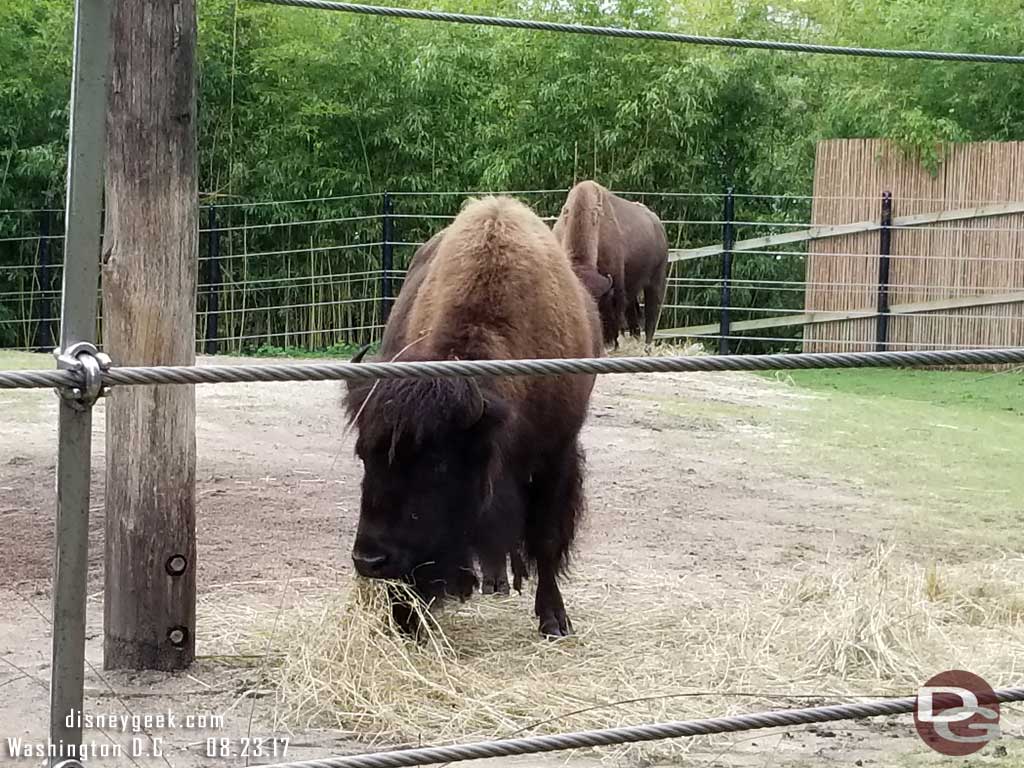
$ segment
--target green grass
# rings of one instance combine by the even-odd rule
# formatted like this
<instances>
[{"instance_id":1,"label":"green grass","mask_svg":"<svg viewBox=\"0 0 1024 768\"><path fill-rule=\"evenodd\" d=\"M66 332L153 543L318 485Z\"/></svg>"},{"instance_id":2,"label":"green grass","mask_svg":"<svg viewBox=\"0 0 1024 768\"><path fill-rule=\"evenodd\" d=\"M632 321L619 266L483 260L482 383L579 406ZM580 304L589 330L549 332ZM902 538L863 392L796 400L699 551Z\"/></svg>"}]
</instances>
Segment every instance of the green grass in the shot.
<instances>
[{"instance_id":1,"label":"green grass","mask_svg":"<svg viewBox=\"0 0 1024 768\"><path fill-rule=\"evenodd\" d=\"M53 396L52 390L23 389L0 392L0 406L5 420L29 423L42 419L48 401L46 396ZM54 370L55 360L51 354L0 350L0 370Z\"/></svg>"},{"instance_id":2,"label":"green grass","mask_svg":"<svg viewBox=\"0 0 1024 768\"><path fill-rule=\"evenodd\" d=\"M820 370L794 371L784 376L799 386L823 392L834 392L863 397L890 399L947 408L1009 413L1017 415L1024 413L1024 373L1012 371L994 373L982 372L916 370L863 369L859 370Z\"/></svg>"},{"instance_id":3,"label":"green grass","mask_svg":"<svg viewBox=\"0 0 1024 768\"><path fill-rule=\"evenodd\" d=\"M47 370L55 368L55 360L51 354L14 351L0 349L0 370Z\"/></svg>"},{"instance_id":4,"label":"green grass","mask_svg":"<svg viewBox=\"0 0 1024 768\"><path fill-rule=\"evenodd\" d=\"M901 502L897 507L877 510L887 523L905 523L916 533L977 545L1015 547L1024 542L1024 473L1020 470L1024 447L1024 376L1019 372L1000 373L945 371L858 370L854 371L803 371L773 376L822 395L794 417L801 437L802 460L818 462L832 474Z\"/></svg>"},{"instance_id":5,"label":"green grass","mask_svg":"<svg viewBox=\"0 0 1024 768\"><path fill-rule=\"evenodd\" d=\"M344 344L339 343L327 348L318 350L310 350L302 348L288 347L280 347L265 345L243 351L243 355L259 358L276 358L280 357L295 358L351 358L361 347L360 345ZM372 344L368 354L373 354L379 348L379 344Z\"/></svg>"}]
</instances>

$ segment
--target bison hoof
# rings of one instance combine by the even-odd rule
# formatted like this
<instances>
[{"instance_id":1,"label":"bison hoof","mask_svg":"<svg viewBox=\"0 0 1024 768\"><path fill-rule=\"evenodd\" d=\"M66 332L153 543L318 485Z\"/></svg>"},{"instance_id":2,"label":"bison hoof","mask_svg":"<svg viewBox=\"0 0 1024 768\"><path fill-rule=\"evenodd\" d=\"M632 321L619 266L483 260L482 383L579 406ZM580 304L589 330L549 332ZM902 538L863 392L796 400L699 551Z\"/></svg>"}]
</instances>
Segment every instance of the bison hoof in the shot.
<instances>
[{"instance_id":1,"label":"bison hoof","mask_svg":"<svg viewBox=\"0 0 1024 768\"><path fill-rule=\"evenodd\" d=\"M507 596L511 593L507 578L497 578L499 579L484 578L481 583L481 594L494 594L503 596Z\"/></svg>"},{"instance_id":2,"label":"bison hoof","mask_svg":"<svg viewBox=\"0 0 1024 768\"><path fill-rule=\"evenodd\" d=\"M571 622L563 610L558 612L541 617L539 630L541 635L546 638L552 640L571 636L574 632Z\"/></svg>"}]
</instances>

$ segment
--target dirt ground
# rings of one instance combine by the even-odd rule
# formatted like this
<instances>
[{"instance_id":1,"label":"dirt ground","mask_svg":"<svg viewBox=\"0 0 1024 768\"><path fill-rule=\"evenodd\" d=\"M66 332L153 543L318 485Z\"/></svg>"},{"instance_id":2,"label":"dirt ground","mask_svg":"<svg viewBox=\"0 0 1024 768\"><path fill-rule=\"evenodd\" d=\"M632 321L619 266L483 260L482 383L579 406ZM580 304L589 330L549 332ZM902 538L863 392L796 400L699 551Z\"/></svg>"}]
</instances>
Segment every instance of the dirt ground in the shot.
<instances>
[{"instance_id":1,"label":"dirt ground","mask_svg":"<svg viewBox=\"0 0 1024 768\"><path fill-rule=\"evenodd\" d=\"M579 542L578 569L624 567L639 563L662 574L667 585L685 574L687 587L713 599L759 588L764 573L852 557L899 533L878 510L884 491L815 470L813 463L782 465L771 449L797 439L786 431L784 414L804 408L815 395L751 374L608 376L599 379L584 440L588 454L590 511ZM360 470L342 425L338 383L198 386L198 560L201 601L229 593L237 608L287 604L282 586L333 582L350 576L349 554L358 512ZM49 585L52 560L56 402L51 391L0 393L0 606L0 763L8 759L9 737L35 743L45 741L49 645ZM217 638L198 638L200 659L188 675L102 673L103 405L96 412L88 652L87 709L120 714L213 712L225 716L223 728L151 731L161 742L163 757L156 758L146 736L126 730L89 731L89 739L139 747L136 759L96 760L99 765L163 765L171 768L245 763L242 758L207 758L208 738L272 737L272 692L263 689L256 669L220 660ZM696 765L890 764L895 756L926 751L905 722L774 732L736 739L731 749L692 756ZM287 759L303 759L363 749L333 733L312 731L292 734ZM518 759L523 766L554 763L565 758ZM745 419L749 407L766 417ZM251 762L275 762L268 754ZM532 621L524 599L524 620Z\"/></svg>"}]
</instances>

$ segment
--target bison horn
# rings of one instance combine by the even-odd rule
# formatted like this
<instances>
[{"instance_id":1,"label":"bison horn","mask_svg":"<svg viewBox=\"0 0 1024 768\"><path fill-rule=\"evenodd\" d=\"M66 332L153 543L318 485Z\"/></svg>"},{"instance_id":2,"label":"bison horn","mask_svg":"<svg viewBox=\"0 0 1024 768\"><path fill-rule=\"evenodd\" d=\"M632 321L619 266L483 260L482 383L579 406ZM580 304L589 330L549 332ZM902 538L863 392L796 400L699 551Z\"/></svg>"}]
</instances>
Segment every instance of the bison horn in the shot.
<instances>
[{"instance_id":1,"label":"bison horn","mask_svg":"<svg viewBox=\"0 0 1024 768\"><path fill-rule=\"evenodd\" d=\"M361 363L363 359L373 344L367 344L362 347L355 353L351 359L350 363L356 364Z\"/></svg>"},{"instance_id":2,"label":"bison horn","mask_svg":"<svg viewBox=\"0 0 1024 768\"><path fill-rule=\"evenodd\" d=\"M485 408L485 400L478 382L475 377L469 377L467 380L472 394L473 416L471 420L471 424L476 424L483 416Z\"/></svg>"}]
</instances>

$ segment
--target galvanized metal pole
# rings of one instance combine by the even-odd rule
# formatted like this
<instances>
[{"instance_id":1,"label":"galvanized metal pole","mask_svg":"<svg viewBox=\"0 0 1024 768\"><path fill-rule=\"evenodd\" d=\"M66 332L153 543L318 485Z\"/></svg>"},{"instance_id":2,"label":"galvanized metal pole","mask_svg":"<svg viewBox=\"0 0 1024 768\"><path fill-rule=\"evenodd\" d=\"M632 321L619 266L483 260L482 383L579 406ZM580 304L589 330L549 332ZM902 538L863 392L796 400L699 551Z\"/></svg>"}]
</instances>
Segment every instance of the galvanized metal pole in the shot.
<instances>
[{"instance_id":1,"label":"galvanized metal pole","mask_svg":"<svg viewBox=\"0 0 1024 768\"><path fill-rule=\"evenodd\" d=\"M890 191L883 192L881 208L879 262L878 282L876 340L876 351L882 352L888 349L889 298L891 239L893 213L892 196Z\"/></svg>"},{"instance_id":2,"label":"galvanized metal pole","mask_svg":"<svg viewBox=\"0 0 1024 768\"><path fill-rule=\"evenodd\" d=\"M55 339L52 314L53 310L53 302L50 296L52 277L49 260L50 250L50 230L51 216L49 210L42 210L40 218L40 232L37 267L37 280L41 292L40 296L38 320L35 336L35 351L40 352L52 351Z\"/></svg>"},{"instance_id":3,"label":"galvanized metal pole","mask_svg":"<svg viewBox=\"0 0 1024 768\"><path fill-rule=\"evenodd\" d=\"M74 343L94 341L96 334L98 281L101 243L101 213L105 150L105 129L110 31L112 0L76 0L65 225L65 255L60 348L67 351ZM53 624L49 735L56 755L49 762L55 765L68 755L69 745L82 744L82 734L76 714L81 712L83 699L88 557L88 529L91 464L91 407L60 399L57 473L56 549L53 579Z\"/></svg>"},{"instance_id":4,"label":"galvanized metal pole","mask_svg":"<svg viewBox=\"0 0 1024 768\"><path fill-rule=\"evenodd\" d=\"M382 203L382 273L380 306L381 312L381 324L387 324L391 308L391 279L393 267L393 203L392 196L384 191Z\"/></svg>"},{"instance_id":5,"label":"galvanized metal pole","mask_svg":"<svg viewBox=\"0 0 1024 768\"><path fill-rule=\"evenodd\" d=\"M220 231L217 224L216 207L211 204L209 210L208 257L206 277L208 283L206 305L206 320L207 324L205 350L207 355L215 355L218 351L219 300L220 296L221 266L219 258L220 246Z\"/></svg>"},{"instance_id":6,"label":"galvanized metal pole","mask_svg":"<svg viewBox=\"0 0 1024 768\"><path fill-rule=\"evenodd\" d=\"M730 323L732 264L732 258L735 239L734 218L734 193L731 187L727 189L724 202L723 221L723 237L720 315L719 344L719 354L724 355L730 354L730 347L729 338L731 334Z\"/></svg>"}]
</instances>

